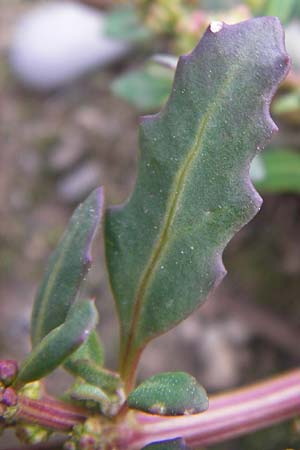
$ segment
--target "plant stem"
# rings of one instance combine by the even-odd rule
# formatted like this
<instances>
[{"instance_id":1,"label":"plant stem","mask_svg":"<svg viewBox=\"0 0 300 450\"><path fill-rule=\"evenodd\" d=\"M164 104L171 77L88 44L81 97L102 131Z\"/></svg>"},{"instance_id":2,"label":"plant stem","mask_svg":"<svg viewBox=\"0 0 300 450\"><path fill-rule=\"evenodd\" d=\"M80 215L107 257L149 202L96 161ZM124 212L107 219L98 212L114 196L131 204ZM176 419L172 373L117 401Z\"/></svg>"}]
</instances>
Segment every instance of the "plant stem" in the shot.
<instances>
[{"instance_id":1,"label":"plant stem","mask_svg":"<svg viewBox=\"0 0 300 450\"><path fill-rule=\"evenodd\" d=\"M120 375L124 382L124 390L126 395L128 395L134 388L136 380L136 377L137 367L141 352L138 352L140 353L130 360L130 363L128 363L129 359L123 359L123 365L121 360L120 369Z\"/></svg>"},{"instance_id":2,"label":"plant stem","mask_svg":"<svg viewBox=\"0 0 300 450\"><path fill-rule=\"evenodd\" d=\"M18 400L18 409L15 418L17 420L24 420L31 423L35 423L53 430L66 432L71 430L76 425L84 422L87 417L87 412L81 408L47 397L39 400L34 400L25 396L19 395Z\"/></svg>"},{"instance_id":3,"label":"plant stem","mask_svg":"<svg viewBox=\"0 0 300 450\"><path fill-rule=\"evenodd\" d=\"M137 423L135 429L119 431L124 434L120 438L120 450L138 450L150 442L178 437L184 437L188 445L194 448L205 445L207 446L243 435L278 423L290 419L300 413L300 370L294 370L285 375L242 389L234 390L229 393L212 397L210 401L210 408L204 413L195 415L172 418L161 418L140 413L136 414Z\"/></svg>"},{"instance_id":4,"label":"plant stem","mask_svg":"<svg viewBox=\"0 0 300 450\"><path fill-rule=\"evenodd\" d=\"M241 389L237 389L221 395L212 396L210 400L210 408L204 413L195 415L178 417L162 417L130 411L126 419L110 424L118 437L117 450L138 450L150 442L178 437L183 437L189 446L196 448L200 446L207 446L240 436L275 424L292 418L300 413L300 370L293 370L284 375ZM39 400L34 400L19 394L18 399L18 409L14 419L38 424L56 431L68 432L76 425L84 422L88 415L88 411L46 396Z\"/></svg>"}]
</instances>

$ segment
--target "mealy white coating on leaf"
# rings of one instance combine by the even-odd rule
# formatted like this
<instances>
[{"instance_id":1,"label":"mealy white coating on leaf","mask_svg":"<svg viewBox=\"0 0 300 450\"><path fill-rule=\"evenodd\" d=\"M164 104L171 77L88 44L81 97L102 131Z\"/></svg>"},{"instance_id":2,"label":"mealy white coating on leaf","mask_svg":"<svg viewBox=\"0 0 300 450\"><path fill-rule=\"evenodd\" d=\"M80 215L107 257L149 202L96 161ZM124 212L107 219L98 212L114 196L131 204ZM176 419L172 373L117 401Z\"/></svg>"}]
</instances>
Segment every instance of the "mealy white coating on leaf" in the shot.
<instances>
[{"instance_id":1,"label":"mealy white coating on leaf","mask_svg":"<svg viewBox=\"0 0 300 450\"><path fill-rule=\"evenodd\" d=\"M212 21L210 25L210 28L211 32L216 33L220 31L223 27L223 22L217 21Z\"/></svg>"}]
</instances>

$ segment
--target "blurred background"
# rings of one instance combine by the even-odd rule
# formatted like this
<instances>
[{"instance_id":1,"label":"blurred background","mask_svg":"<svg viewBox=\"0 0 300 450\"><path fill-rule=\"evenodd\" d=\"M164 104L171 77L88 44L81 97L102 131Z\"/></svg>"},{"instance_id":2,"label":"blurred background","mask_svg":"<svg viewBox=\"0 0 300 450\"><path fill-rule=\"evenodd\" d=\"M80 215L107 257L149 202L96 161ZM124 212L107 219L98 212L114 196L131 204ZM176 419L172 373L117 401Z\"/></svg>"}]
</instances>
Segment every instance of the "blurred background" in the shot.
<instances>
[{"instance_id":1,"label":"blurred background","mask_svg":"<svg viewBox=\"0 0 300 450\"><path fill-rule=\"evenodd\" d=\"M255 159L251 171L253 181L265 202L259 215L237 235L227 248L224 258L228 274L225 280L201 309L175 329L150 344L142 358L139 374L141 379L159 371L184 370L191 373L212 393L249 383L297 366L300 358L300 50L300 0L215 0L136 0L131 2L103 0L70 1L0 0L0 344L0 358L22 359L30 348L28 335L31 307L49 255L57 243L74 208L96 186L105 185L107 205L125 201L134 186L138 145L137 130L140 115L157 112L169 96L178 54L190 52L212 19L233 23L258 15L278 15L284 25L288 51L293 59L293 66L272 104L272 114L280 130L263 154ZM104 263L102 235L94 246L94 265L86 284L86 290L96 297L100 313L99 331L105 344L107 365L116 369L118 338L118 327ZM296 421L213 447L217 450L253 449L276 450L300 447L300 423ZM60 392L69 380L62 371L49 378L49 391ZM13 438L7 434L0 442L0 449L14 444Z\"/></svg>"}]
</instances>

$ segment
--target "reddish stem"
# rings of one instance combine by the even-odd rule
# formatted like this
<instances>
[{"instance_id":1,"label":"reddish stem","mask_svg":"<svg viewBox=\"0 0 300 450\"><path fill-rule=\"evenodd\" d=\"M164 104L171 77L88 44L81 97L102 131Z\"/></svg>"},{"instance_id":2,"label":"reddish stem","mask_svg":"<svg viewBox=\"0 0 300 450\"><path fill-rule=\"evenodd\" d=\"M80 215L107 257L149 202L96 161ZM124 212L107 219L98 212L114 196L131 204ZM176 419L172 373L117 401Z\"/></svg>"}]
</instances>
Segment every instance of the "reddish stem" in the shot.
<instances>
[{"instance_id":1,"label":"reddish stem","mask_svg":"<svg viewBox=\"0 0 300 450\"><path fill-rule=\"evenodd\" d=\"M211 397L209 410L204 413L196 415L172 418L159 418L139 413L135 414L138 422L136 429L123 429L123 435L120 439L120 449L138 450L148 443L159 440L169 439L180 436L186 439L187 444L195 448L199 446L214 444L225 440L234 438L289 419L300 413L300 370L295 370L283 376L243 389L235 390L227 394Z\"/></svg>"},{"instance_id":2,"label":"reddish stem","mask_svg":"<svg viewBox=\"0 0 300 450\"><path fill-rule=\"evenodd\" d=\"M271 379L246 388L234 390L228 393L211 397L209 410L202 414L171 418L167 418L132 412L120 422L111 422L111 427L116 429L114 434L118 436L117 450L138 450L150 442L183 436L191 447L207 446L243 435L280 422L290 419L300 413L300 370L294 370L282 376ZM36 423L54 430L66 432L71 430L73 426L83 422L88 417L88 411L48 397L38 400L33 400L21 395L18 398L18 408L16 419Z\"/></svg>"},{"instance_id":3,"label":"reddish stem","mask_svg":"<svg viewBox=\"0 0 300 450\"><path fill-rule=\"evenodd\" d=\"M38 400L34 400L21 395L18 398L18 409L15 417L17 420L21 419L32 423L36 423L42 426L44 426L53 430L62 431L69 431L76 425L84 422L88 415L86 410L68 404L60 401L49 398L49 397Z\"/></svg>"}]
</instances>

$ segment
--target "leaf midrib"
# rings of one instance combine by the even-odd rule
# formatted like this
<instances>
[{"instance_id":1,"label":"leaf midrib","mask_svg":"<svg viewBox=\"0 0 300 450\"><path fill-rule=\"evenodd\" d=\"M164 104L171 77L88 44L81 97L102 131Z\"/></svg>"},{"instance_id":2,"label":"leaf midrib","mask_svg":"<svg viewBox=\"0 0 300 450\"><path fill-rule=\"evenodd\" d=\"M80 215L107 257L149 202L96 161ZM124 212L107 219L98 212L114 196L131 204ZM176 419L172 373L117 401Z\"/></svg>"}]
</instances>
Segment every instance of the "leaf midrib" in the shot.
<instances>
[{"instance_id":1,"label":"leaf midrib","mask_svg":"<svg viewBox=\"0 0 300 450\"><path fill-rule=\"evenodd\" d=\"M59 256L55 263L55 271L52 271L48 279L47 284L48 286L43 296L42 297L40 307L36 317L36 328L32 338L33 344L37 344L43 337L43 333L44 323L41 319L45 314L48 308L50 300L51 294L55 286L57 278L58 278L65 259L65 251L62 251ZM66 238L64 249L65 250L69 247L70 241L72 241L73 235L68 235ZM48 268L51 270L51 260ZM54 259L58 255L53 255Z\"/></svg>"},{"instance_id":2,"label":"leaf midrib","mask_svg":"<svg viewBox=\"0 0 300 450\"><path fill-rule=\"evenodd\" d=\"M182 167L179 171L174 181L171 197L166 208L166 219L158 239L150 256L148 264L141 277L141 280L137 289L134 305L134 309L128 335L127 341L121 356L121 371L126 371L127 361L130 363L130 355L132 351L132 346L137 328L137 324L142 306L144 295L147 289L148 283L150 282L156 267L168 240L168 235L173 221L176 215L177 207L180 198L184 190L184 186L190 166L195 158L201 150L203 139L207 130L207 126L212 116L219 105L219 101L229 84L231 82L240 66L234 65L228 75L224 82L220 87L215 99L211 104L206 113L202 115L200 126L194 143L189 151L187 156L184 161Z\"/></svg>"}]
</instances>

